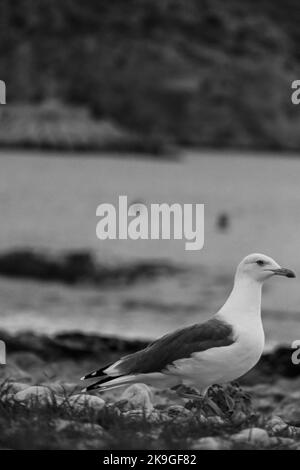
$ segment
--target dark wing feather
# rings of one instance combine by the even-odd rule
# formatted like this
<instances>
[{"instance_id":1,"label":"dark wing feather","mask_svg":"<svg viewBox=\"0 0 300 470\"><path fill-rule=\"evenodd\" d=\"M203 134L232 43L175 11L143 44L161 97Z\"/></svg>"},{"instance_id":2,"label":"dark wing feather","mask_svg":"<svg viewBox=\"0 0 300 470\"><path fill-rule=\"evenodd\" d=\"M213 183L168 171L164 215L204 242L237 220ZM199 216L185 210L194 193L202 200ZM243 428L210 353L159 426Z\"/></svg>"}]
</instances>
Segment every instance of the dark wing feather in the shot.
<instances>
[{"instance_id":1,"label":"dark wing feather","mask_svg":"<svg viewBox=\"0 0 300 470\"><path fill-rule=\"evenodd\" d=\"M81 380L85 380L93 378L102 377L104 376L106 377L103 371L115 363L110 363L108 364L107 364L103 367L86 375L81 378Z\"/></svg>"},{"instance_id":2,"label":"dark wing feather","mask_svg":"<svg viewBox=\"0 0 300 470\"><path fill-rule=\"evenodd\" d=\"M132 354L128 355L121 359L116 368L120 375L143 373L149 373L163 371L167 366L180 359L190 357L193 353L207 350L211 348L228 346L234 343L234 334L231 326L223 321L214 318L202 324L196 324L176 331L166 335L150 344L144 349Z\"/></svg>"}]
</instances>

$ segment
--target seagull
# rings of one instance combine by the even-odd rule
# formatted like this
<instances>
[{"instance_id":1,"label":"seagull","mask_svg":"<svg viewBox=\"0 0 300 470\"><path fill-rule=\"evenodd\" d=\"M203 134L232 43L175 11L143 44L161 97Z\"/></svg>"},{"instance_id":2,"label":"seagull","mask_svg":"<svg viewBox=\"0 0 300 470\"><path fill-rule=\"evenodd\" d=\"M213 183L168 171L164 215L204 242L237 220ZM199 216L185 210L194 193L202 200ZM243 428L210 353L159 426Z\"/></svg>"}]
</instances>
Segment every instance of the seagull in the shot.
<instances>
[{"instance_id":1,"label":"seagull","mask_svg":"<svg viewBox=\"0 0 300 470\"><path fill-rule=\"evenodd\" d=\"M207 321L182 328L168 334L153 342L143 349L123 357L119 360L84 376L81 380L98 378L97 382L87 387L83 392L95 390L104 391L134 383L142 383L158 388L166 388L189 387L197 390L199 394L205 395L208 388L215 383L219 385L233 381L242 376L255 366L262 354L265 341L261 315L261 292L264 281L274 276L296 277L293 271L282 267L271 258L265 255L256 253L246 256L238 265L235 276L233 288L227 300L218 312Z\"/></svg>"}]
</instances>

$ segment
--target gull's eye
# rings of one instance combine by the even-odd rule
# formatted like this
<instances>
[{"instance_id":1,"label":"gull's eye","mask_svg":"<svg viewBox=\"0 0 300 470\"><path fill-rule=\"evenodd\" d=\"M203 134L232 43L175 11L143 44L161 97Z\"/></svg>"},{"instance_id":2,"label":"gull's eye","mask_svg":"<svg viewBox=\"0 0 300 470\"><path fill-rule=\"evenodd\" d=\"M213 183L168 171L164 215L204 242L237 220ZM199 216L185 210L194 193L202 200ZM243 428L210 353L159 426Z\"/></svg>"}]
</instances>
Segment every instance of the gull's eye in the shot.
<instances>
[{"instance_id":1,"label":"gull's eye","mask_svg":"<svg viewBox=\"0 0 300 470\"><path fill-rule=\"evenodd\" d=\"M260 266L261 266L265 265L265 261L261 260L257 260L259 261L256 261L256 264Z\"/></svg>"}]
</instances>

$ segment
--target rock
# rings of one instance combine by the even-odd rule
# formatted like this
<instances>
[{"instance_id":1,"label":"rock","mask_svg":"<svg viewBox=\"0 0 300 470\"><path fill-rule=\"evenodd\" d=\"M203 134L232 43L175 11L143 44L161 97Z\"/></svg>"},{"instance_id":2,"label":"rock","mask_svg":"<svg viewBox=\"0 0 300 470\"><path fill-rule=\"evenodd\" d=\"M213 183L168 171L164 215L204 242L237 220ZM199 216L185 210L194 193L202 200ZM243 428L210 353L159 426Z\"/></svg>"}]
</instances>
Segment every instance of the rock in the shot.
<instances>
[{"instance_id":1,"label":"rock","mask_svg":"<svg viewBox=\"0 0 300 470\"><path fill-rule=\"evenodd\" d=\"M238 425L239 425L246 421L247 417L247 416L244 412L240 411L237 411L231 418L232 423Z\"/></svg>"},{"instance_id":2,"label":"rock","mask_svg":"<svg viewBox=\"0 0 300 470\"><path fill-rule=\"evenodd\" d=\"M15 394L13 393L5 393L1 395L1 402L4 403L13 405L15 402Z\"/></svg>"},{"instance_id":3,"label":"rock","mask_svg":"<svg viewBox=\"0 0 300 470\"><path fill-rule=\"evenodd\" d=\"M297 445L297 443L295 443L294 439L283 437L270 437L269 441L269 445L273 447L273 446L276 447L289 447L289 448L293 447Z\"/></svg>"},{"instance_id":4,"label":"rock","mask_svg":"<svg viewBox=\"0 0 300 470\"><path fill-rule=\"evenodd\" d=\"M231 436L231 440L236 443L244 443L260 445L265 446L269 445L270 439L268 433L263 429L253 427L255 428L251 428L245 429Z\"/></svg>"},{"instance_id":5,"label":"rock","mask_svg":"<svg viewBox=\"0 0 300 470\"><path fill-rule=\"evenodd\" d=\"M143 410L146 415L149 415L154 409L152 401L152 393L150 389L144 384L134 384L127 388L122 395L120 401L123 402L123 406L122 411L138 410Z\"/></svg>"},{"instance_id":6,"label":"rock","mask_svg":"<svg viewBox=\"0 0 300 470\"><path fill-rule=\"evenodd\" d=\"M288 424L283 421L279 416L274 416L267 422L266 426L267 430L274 434L282 433L282 432L287 430L288 428Z\"/></svg>"},{"instance_id":7,"label":"rock","mask_svg":"<svg viewBox=\"0 0 300 470\"><path fill-rule=\"evenodd\" d=\"M52 391L48 387L40 386L31 386L27 388L18 392L14 396L14 400L18 402L22 403L28 406L41 405L47 405L57 403L58 399Z\"/></svg>"},{"instance_id":8,"label":"rock","mask_svg":"<svg viewBox=\"0 0 300 470\"><path fill-rule=\"evenodd\" d=\"M30 385L25 383L15 382L7 382L2 385L1 390L4 393L15 394L20 391L22 391L28 388L29 388Z\"/></svg>"},{"instance_id":9,"label":"rock","mask_svg":"<svg viewBox=\"0 0 300 470\"><path fill-rule=\"evenodd\" d=\"M73 410L79 412L91 410L97 412L101 410L102 410L105 405L105 401L101 398L97 396L90 395L84 394L77 394L69 397L66 401L66 406L70 406Z\"/></svg>"},{"instance_id":10,"label":"rock","mask_svg":"<svg viewBox=\"0 0 300 470\"><path fill-rule=\"evenodd\" d=\"M73 420L58 419L54 421L54 424L56 432L73 431L82 433L86 434L90 434L94 437L103 437L104 431L102 427L100 425L91 423L84 423Z\"/></svg>"},{"instance_id":11,"label":"rock","mask_svg":"<svg viewBox=\"0 0 300 470\"><path fill-rule=\"evenodd\" d=\"M229 450L231 446L230 442L223 439L212 437L204 437L204 438L197 439L199 440L193 442L193 443L189 448L189 449L194 450Z\"/></svg>"},{"instance_id":12,"label":"rock","mask_svg":"<svg viewBox=\"0 0 300 470\"><path fill-rule=\"evenodd\" d=\"M287 431L286 433L288 437L299 437L300 435L300 427L292 426L288 426Z\"/></svg>"},{"instance_id":13,"label":"rock","mask_svg":"<svg viewBox=\"0 0 300 470\"><path fill-rule=\"evenodd\" d=\"M296 402L286 404L281 406L281 408L276 408L275 413L287 423L291 425L299 426L300 424L300 402L298 401L294 401Z\"/></svg>"},{"instance_id":14,"label":"rock","mask_svg":"<svg viewBox=\"0 0 300 470\"><path fill-rule=\"evenodd\" d=\"M65 382L62 383L58 382L53 382L51 383L43 383L42 385L47 387L54 393L60 396L66 397L67 395L78 394L78 393L82 388L83 387L75 383L71 383Z\"/></svg>"},{"instance_id":15,"label":"rock","mask_svg":"<svg viewBox=\"0 0 300 470\"><path fill-rule=\"evenodd\" d=\"M13 404L15 401L15 394L28 388L30 387L28 386L30 385L17 382L6 382L1 386L1 391L0 398L3 403L8 403Z\"/></svg>"},{"instance_id":16,"label":"rock","mask_svg":"<svg viewBox=\"0 0 300 470\"><path fill-rule=\"evenodd\" d=\"M207 418L207 425L218 426L222 426L226 424L224 420L221 417L217 416L210 416L208 417Z\"/></svg>"}]
</instances>

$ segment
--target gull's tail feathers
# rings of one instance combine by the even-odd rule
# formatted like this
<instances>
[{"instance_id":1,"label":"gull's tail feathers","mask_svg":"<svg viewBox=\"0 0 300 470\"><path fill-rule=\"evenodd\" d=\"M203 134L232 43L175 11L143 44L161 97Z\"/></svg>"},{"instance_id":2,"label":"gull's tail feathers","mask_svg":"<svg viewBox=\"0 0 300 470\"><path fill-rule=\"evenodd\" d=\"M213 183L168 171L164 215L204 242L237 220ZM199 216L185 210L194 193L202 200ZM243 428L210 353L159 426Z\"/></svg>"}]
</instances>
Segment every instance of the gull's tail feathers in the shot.
<instances>
[{"instance_id":1,"label":"gull's tail feathers","mask_svg":"<svg viewBox=\"0 0 300 470\"><path fill-rule=\"evenodd\" d=\"M95 383L85 388L82 392L86 392L95 390L102 391L106 391L123 386L128 384L133 383L136 381L136 376L130 375L121 376L116 378L107 376L104 377Z\"/></svg>"},{"instance_id":2,"label":"gull's tail feathers","mask_svg":"<svg viewBox=\"0 0 300 470\"><path fill-rule=\"evenodd\" d=\"M94 378L101 377L105 376L106 379L108 377L104 375L106 370L107 369L115 363L110 363L108 364L107 364L103 367L84 376L80 378L81 381ZM108 379L110 378L109 376Z\"/></svg>"}]
</instances>

